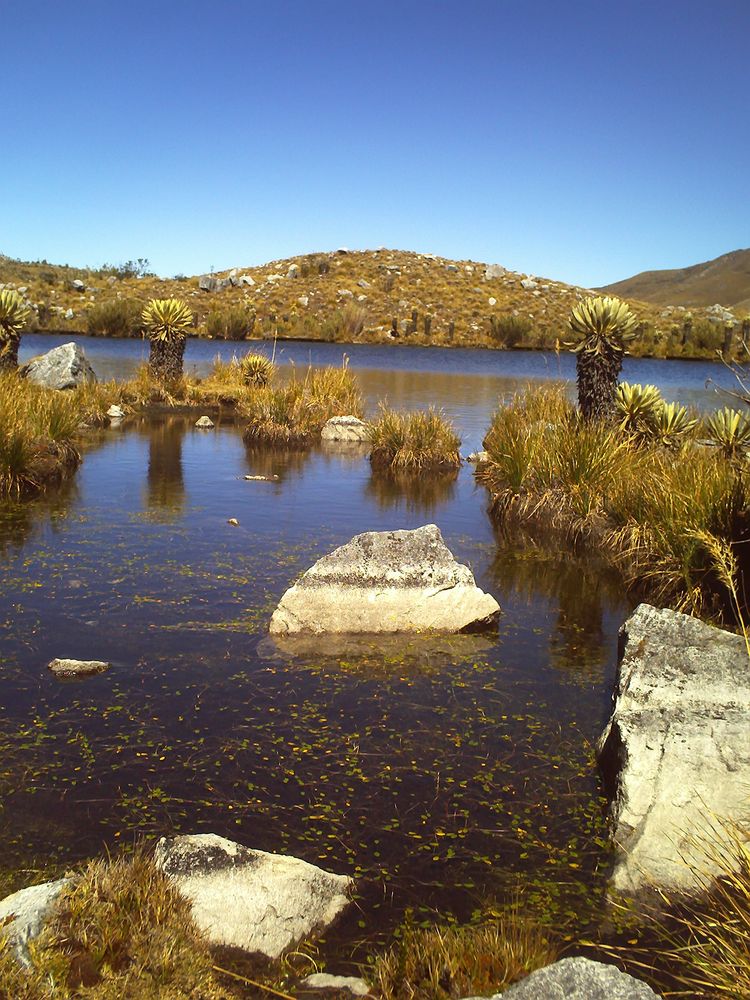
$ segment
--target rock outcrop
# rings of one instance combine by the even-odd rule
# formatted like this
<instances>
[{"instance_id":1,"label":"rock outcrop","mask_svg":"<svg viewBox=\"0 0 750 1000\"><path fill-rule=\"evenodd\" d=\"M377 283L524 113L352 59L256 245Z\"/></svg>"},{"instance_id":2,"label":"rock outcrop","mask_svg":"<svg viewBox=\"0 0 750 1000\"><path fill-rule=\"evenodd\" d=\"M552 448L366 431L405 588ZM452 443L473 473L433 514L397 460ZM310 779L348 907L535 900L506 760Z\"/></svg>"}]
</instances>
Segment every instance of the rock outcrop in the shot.
<instances>
[{"instance_id":1,"label":"rock outcrop","mask_svg":"<svg viewBox=\"0 0 750 1000\"><path fill-rule=\"evenodd\" d=\"M96 382L97 378L81 347L73 341L57 347L42 355L32 359L22 367L21 374L30 381L45 388L60 390L71 389L88 382Z\"/></svg>"},{"instance_id":2,"label":"rock outcrop","mask_svg":"<svg viewBox=\"0 0 750 1000\"><path fill-rule=\"evenodd\" d=\"M564 959L534 972L502 993L495 996L492 1000L528 1000L658 1000L659 996L645 983L621 971L614 966L579 957Z\"/></svg>"},{"instance_id":3,"label":"rock outcrop","mask_svg":"<svg viewBox=\"0 0 750 1000\"><path fill-rule=\"evenodd\" d=\"M434 523L414 530L363 533L319 560L283 596L270 622L270 634L311 633L337 633L348 634L414 632L458 632L491 622L500 610L494 598L479 589L469 568L457 562L445 544L439 529Z\"/></svg>"},{"instance_id":4,"label":"rock outcrop","mask_svg":"<svg viewBox=\"0 0 750 1000\"><path fill-rule=\"evenodd\" d=\"M354 883L348 877L330 873L299 859L253 850L213 834L161 838L155 850L155 862L174 882L179 891L191 901L193 918L212 944L236 947L274 959L302 938L328 927L349 903L348 892Z\"/></svg>"},{"instance_id":5,"label":"rock outcrop","mask_svg":"<svg viewBox=\"0 0 750 1000\"><path fill-rule=\"evenodd\" d=\"M30 886L13 893L0 902L0 926L2 933L7 939L11 949L21 964L30 965L28 943L39 935L54 904L62 891L71 882L67 877L56 881Z\"/></svg>"},{"instance_id":6,"label":"rock outcrop","mask_svg":"<svg viewBox=\"0 0 750 1000\"><path fill-rule=\"evenodd\" d=\"M750 662L743 638L705 624L686 615L641 604L622 627L614 710L598 745L599 760L612 794L611 819L618 853L611 886L616 894L641 895L655 888L670 893L690 893L702 887L697 871L709 876L715 869L715 853L729 833L723 823L750 824Z\"/></svg>"},{"instance_id":7,"label":"rock outcrop","mask_svg":"<svg viewBox=\"0 0 750 1000\"><path fill-rule=\"evenodd\" d=\"M331 417L324 425L321 432L321 439L325 441L348 442L367 442L369 435L367 423L352 415Z\"/></svg>"}]
</instances>

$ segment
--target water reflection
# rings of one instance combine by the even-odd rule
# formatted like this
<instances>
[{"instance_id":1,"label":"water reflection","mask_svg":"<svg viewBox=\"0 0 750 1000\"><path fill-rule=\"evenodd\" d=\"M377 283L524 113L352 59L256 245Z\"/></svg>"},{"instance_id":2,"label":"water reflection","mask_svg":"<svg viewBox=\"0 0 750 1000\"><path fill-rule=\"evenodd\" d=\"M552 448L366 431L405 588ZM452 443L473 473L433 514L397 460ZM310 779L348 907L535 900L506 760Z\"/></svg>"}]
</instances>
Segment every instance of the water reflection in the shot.
<instances>
[{"instance_id":1,"label":"water reflection","mask_svg":"<svg viewBox=\"0 0 750 1000\"><path fill-rule=\"evenodd\" d=\"M546 599L554 620L550 629L548 643L550 664L572 675L591 682L601 680L613 653L608 643L612 624L605 621L606 615L623 607L622 618L627 612L625 592L621 577L598 558L539 547L538 542L528 548L518 547L517 536L512 547L498 530L498 546L492 569L500 588L512 591L512 600L532 606L539 604L540 598Z\"/></svg>"},{"instance_id":2,"label":"water reflection","mask_svg":"<svg viewBox=\"0 0 750 1000\"><path fill-rule=\"evenodd\" d=\"M459 472L424 473L395 472L384 470L373 470L365 488L366 498L375 500L379 507L385 510L404 507L408 512L417 513L432 514L436 508L450 502L454 499Z\"/></svg>"},{"instance_id":3,"label":"water reflection","mask_svg":"<svg viewBox=\"0 0 750 1000\"><path fill-rule=\"evenodd\" d=\"M40 532L47 524L51 524L54 530L56 522L66 517L70 508L78 498L79 492L75 474L34 499L23 502L3 501L0 505L0 553L20 549L31 540L34 534Z\"/></svg>"},{"instance_id":4,"label":"water reflection","mask_svg":"<svg viewBox=\"0 0 750 1000\"><path fill-rule=\"evenodd\" d=\"M376 677L380 675L398 676L438 672L489 654L498 643L489 636L474 634L415 635L400 633L377 635L344 635L328 634L324 636L306 635L268 636L259 643L257 653L262 659L283 662L296 662L301 665Z\"/></svg>"},{"instance_id":5,"label":"water reflection","mask_svg":"<svg viewBox=\"0 0 750 1000\"><path fill-rule=\"evenodd\" d=\"M286 479L299 477L310 458L310 451L304 450L257 445L245 447L245 462L248 476L260 477L275 482L280 486Z\"/></svg>"},{"instance_id":6,"label":"water reflection","mask_svg":"<svg viewBox=\"0 0 750 1000\"><path fill-rule=\"evenodd\" d=\"M162 523L174 523L183 516L186 501L182 459L183 441L188 425L188 417L169 415L160 420L142 424L140 430L148 435L148 459L146 489L144 505L155 520Z\"/></svg>"}]
</instances>

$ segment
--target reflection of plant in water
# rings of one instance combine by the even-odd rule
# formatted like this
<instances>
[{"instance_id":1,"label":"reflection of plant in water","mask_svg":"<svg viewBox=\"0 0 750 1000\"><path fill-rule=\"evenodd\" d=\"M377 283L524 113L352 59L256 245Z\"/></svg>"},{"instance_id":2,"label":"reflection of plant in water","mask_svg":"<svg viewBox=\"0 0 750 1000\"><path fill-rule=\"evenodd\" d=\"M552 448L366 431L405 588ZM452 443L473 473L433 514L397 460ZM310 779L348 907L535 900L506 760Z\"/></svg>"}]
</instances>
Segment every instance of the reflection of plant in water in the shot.
<instances>
[{"instance_id":1,"label":"reflection of plant in water","mask_svg":"<svg viewBox=\"0 0 750 1000\"><path fill-rule=\"evenodd\" d=\"M459 472L420 473L396 472L385 470L373 470L365 489L366 496L375 500L382 509L390 509L404 505L408 511L429 513L439 506L453 500Z\"/></svg>"},{"instance_id":2,"label":"reflection of plant in water","mask_svg":"<svg viewBox=\"0 0 750 1000\"><path fill-rule=\"evenodd\" d=\"M498 536L497 552L492 568L498 590L507 592L509 588L530 603L538 602L541 592L557 610L556 630L550 637L550 655L553 663L582 677L600 676L612 653L606 646L603 623L604 607L618 607L625 599L620 577L600 559L545 549L542 543L526 549L519 547L517 534L511 547L500 529L495 529Z\"/></svg>"},{"instance_id":3,"label":"reflection of plant in water","mask_svg":"<svg viewBox=\"0 0 750 1000\"><path fill-rule=\"evenodd\" d=\"M309 460L310 452L299 449L287 449L259 444L254 446L246 446L245 451L247 471L251 475L272 478L277 477L279 482L285 481L290 475L298 477Z\"/></svg>"},{"instance_id":4,"label":"reflection of plant in water","mask_svg":"<svg viewBox=\"0 0 750 1000\"><path fill-rule=\"evenodd\" d=\"M147 476L147 489L146 504L150 513L160 520L172 521L178 519L183 511L185 503L185 488L183 478L182 455L182 444L187 426L186 418L172 416L158 422L153 420L148 423L149 452Z\"/></svg>"}]
</instances>

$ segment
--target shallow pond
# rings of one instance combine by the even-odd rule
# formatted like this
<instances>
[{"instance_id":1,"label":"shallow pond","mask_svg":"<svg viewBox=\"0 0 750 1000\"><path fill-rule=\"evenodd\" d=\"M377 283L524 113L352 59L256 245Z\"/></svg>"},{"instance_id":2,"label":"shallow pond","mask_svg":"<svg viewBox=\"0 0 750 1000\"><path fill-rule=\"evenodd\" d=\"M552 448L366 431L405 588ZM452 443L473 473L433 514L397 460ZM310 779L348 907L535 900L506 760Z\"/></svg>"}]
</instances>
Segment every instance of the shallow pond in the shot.
<instances>
[{"instance_id":1,"label":"shallow pond","mask_svg":"<svg viewBox=\"0 0 750 1000\"><path fill-rule=\"evenodd\" d=\"M4 507L0 516L2 665L0 684L0 785L6 884L20 884L121 843L172 832L214 832L264 850L287 852L359 879L358 910L329 937L328 948L361 954L413 908L418 919L459 918L516 896L576 934L598 911L609 865L602 793L591 747L608 716L618 628L630 609L617 578L591 560L518 548L497 537L486 512L487 498L466 466L455 479L399 481L372 474L364 451L328 445L303 454L247 450L233 421L200 432L188 416L136 419L96 435L74 480L24 508ZM496 596L503 610L498 635L354 643L318 641L281 649L266 636L270 613L288 584L319 556L361 531L409 528L435 521L457 557L472 566L479 585ZM368 353L360 373L369 399L387 394L395 406L437 401L453 411L465 441L478 445L506 374L429 369L386 372L374 367ZM101 676L63 684L45 666L55 656L112 660L113 668ZM132 364L141 344L90 340L85 347L97 368L118 352ZM190 342L188 364L208 364L217 346ZM312 361L340 361L341 347L316 345ZM245 481L246 474L279 476L274 482ZM451 363L476 352L441 352ZM24 338L36 354L48 338Z\"/></svg>"}]
</instances>

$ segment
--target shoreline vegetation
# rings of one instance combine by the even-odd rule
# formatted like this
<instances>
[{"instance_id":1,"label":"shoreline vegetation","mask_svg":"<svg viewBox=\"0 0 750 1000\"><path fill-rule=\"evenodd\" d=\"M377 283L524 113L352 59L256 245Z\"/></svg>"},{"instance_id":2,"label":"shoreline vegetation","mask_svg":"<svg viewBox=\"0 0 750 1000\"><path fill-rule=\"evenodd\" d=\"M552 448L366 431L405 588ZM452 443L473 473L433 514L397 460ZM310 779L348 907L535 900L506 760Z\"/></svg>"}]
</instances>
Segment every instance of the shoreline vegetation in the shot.
<instances>
[{"instance_id":1,"label":"shoreline vegetation","mask_svg":"<svg viewBox=\"0 0 750 1000\"><path fill-rule=\"evenodd\" d=\"M747 458L750 447L750 421L745 413L726 408L704 418L662 400L656 387L618 383L625 342L638 335L638 321L620 300L588 298L572 308L569 330L577 339L578 407L558 387L530 388L496 411L484 441L487 457L475 473L490 495L490 512L502 530L594 549L619 568L630 591L743 633L750 653L745 586L750 568L743 544L750 539ZM206 379L189 379L182 374L182 353L191 318L183 302L159 298L140 313L153 347L150 361L129 382L89 384L64 392L38 388L8 365L0 378L0 493L13 499L31 495L76 467L87 428L104 423L108 408L119 405L126 415L173 407L233 414L245 423L244 443L306 447L314 443L329 416L365 415L356 377L346 367L296 372L280 386L273 360L259 353L217 362ZM227 973L196 931L187 906L141 853L90 863L63 896L47 930L32 948L33 972L21 971L0 938L0 991L19 998L139 996L161 998L282 995L301 978L293 963L251 972L239 959ZM588 946L581 940L560 945L525 914L508 911L468 927L401 928L395 944L364 968L383 1000L437 1000L500 988L568 949ZM383 408L369 427L372 471L454 478L461 461L459 436L439 411L405 415ZM685 984L724 990L725 968L712 957L728 944L717 936L710 906L702 902L672 923L654 927L660 971L634 953L593 942L590 946L656 978L671 967ZM718 880L724 926L747 919L748 883L747 849L743 837L737 848L745 860L735 881ZM684 939L706 943L691 967ZM747 977L747 957L739 942L737 972ZM8 337L15 350L20 335L15 326Z\"/></svg>"},{"instance_id":2,"label":"shoreline vegetation","mask_svg":"<svg viewBox=\"0 0 750 1000\"><path fill-rule=\"evenodd\" d=\"M186 301L195 319L189 336L235 341L251 339L305 340L347 343L402 343L416 346L479 347L500 349L560 350L565 344L567 316L591 290L472 261L453 261L430 254L386 250L342 251L304 255L241 270L237 268L204 276L161 278L151 273L146 259L92 270L0 257L0 286L21 293L29 314L23 331L115 337L143 336L143 309L150 300L175 297ZM637 357L714 359L718 352L729 361L741 357L743 341L750 339L750 314L716 305L708 307L661 306L633 300L629 303L638 316L637 337L630 350Z\"/></svg>"}]
</instances>

